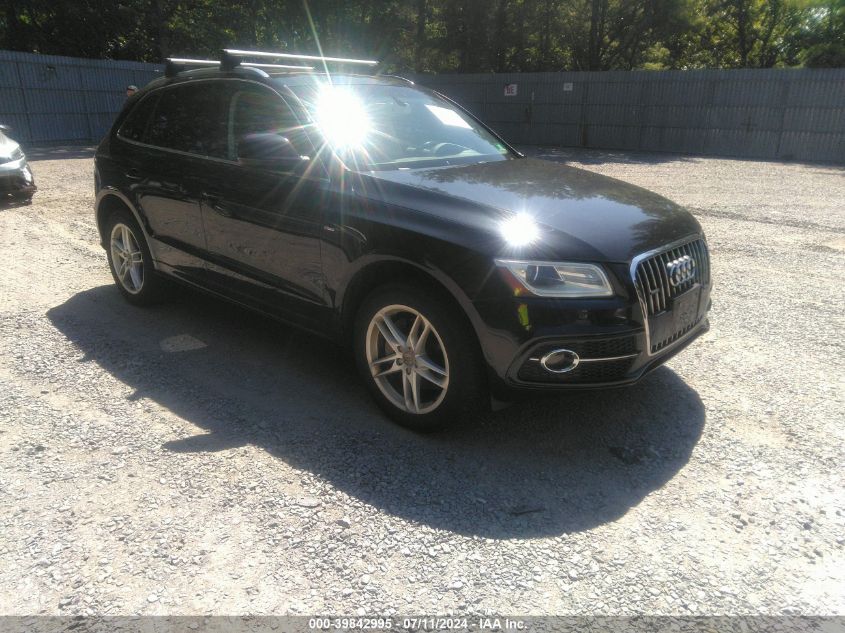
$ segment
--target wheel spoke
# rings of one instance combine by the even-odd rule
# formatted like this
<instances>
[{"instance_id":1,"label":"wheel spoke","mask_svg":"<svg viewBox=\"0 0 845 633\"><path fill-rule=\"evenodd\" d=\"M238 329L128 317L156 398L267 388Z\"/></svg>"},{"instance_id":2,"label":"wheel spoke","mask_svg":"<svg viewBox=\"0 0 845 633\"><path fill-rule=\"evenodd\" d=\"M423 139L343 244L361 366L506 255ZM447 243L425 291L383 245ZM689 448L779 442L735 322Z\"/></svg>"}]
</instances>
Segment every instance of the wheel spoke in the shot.
<instances>
[{"instance_id":1,"label":"wheel spoke","mask_svg":"<svg viewBox=\"0 0 845 633\"><path fill-rule=\"evenodd\" d=\"M121 242L116 239L112 239L111 244L113 251L123 257L126 252Z\"/></svg>"},{"instance_id":2,"label":"wheel spoke","mask_svg":"<svg viewBox=\"0 0 845 633\"><path fill-rule=\"evenodd\" d=\"M139 290L143 282L143 268L139 265L130 265L129 270L134 290Z\"/></svg>"},{"instance_id":3,"label":"wheel spoke","mask_svg":"<svg viewBox=\"0 0 845 633\"><path fill-rule=\"evenodd\" d=\"M417 365L443 377L447 376L446 370L432 361L426 356L422 355L418 355L416 359Z\"/></svg>"},{"instance_id":4,"label":"wheel spoke","mask_svg":"<svg viewBox=\"0 0 845 633\"><path fill-rule=\"evenodd\" d=\"M410 386L407 373L403 371L402 376L402 385L404 404L406 410L412 410L412 399L408 396L410 396Z\"/></svg>"},{"instance_id":5,"label":"wheel spoke","mask_svg":"<svg viewBox=\"0 0 845 633\"><path fill-rule=\"evenodd\" d=\"M394 361L400 358L402 356L399 354L395 354L395 353L381 358L371 362L371 365L374 369L378 365L383 364L387 362Z\"/></svg>"},{"instance_id":6,"label":"wheel spoke","mask_svg":"<svg viewBox=\"0 0 845 633\"><path fill-rule=\"evenodd\" d=\"M424 326L425 321L421 315L417 315L409 331L407 338L407 342L410 348L416 348L416 342L419 335L420 331Z\"/></svg>"},{"instance_id":7,"label":"wheel spoke","mask_svg":"<svg viewBox=\"0 0 845 633\"><path fill-rule=\"evenodd\" d=\"M381 377L401 371L402 367L395 362L402 357L398 354L394 354L376 360L370 363L371 369L375 378ZM381 368L387 363L391 363L385 368Z\"/></svg>"},{"instance_id":8,"label":"wheel spoke","mask_svg":"<svg viewBox=\"0 0 845 633\"><path fill-rule=\"evenodd\" d=\"M419 412L420 408L420 381L419 377L415 372L409 373L409 381L411 384L413 398L414 410L415 412Z\"/></svg>"},{"instance_id":9,"label":"wheel spoke","mask_svg":"<svg viewBox=\"0 0 845 633\"><path fill-rule=\"evenodd\" d=\"M378 328L388 345L395 350L399 348L407 345L406 339L399 330L388 315L384 314L377 320L376 324Z\"/></svg>"},{"instance_id":10,"label":"wheel spoke","mask_svg":"<svg viewBox=\"0 0 845 633\"><path fill-rule=\"evenodd\" d=\"M439 375L425 367L420 367L418 366L415 371L422 378L430 382L441 389L445 389L448 384L447 377Z\"/></svg>"},{"instance_id":11,"label":"wheel spoke","mask_svg":"<svg viewBox=\"0 0 845 633\"><path fill-rule=\"evenodd\" d=\"M420 408L419 393L419 378L415 372L403 372L403 392L406 409L417 414Z\"/></svg>"},{"instance_id":12,"label":"wheel spoke","mask_svg":"<svg viewBox=\"0 0 845 633\"><path fill-rule=\"evenodd\" d=\"M402 367L398 365L394 364L385 369L374 374L374 378L381 378L401 371Z\"/></svg>"},{"instance_id":13,"label":"wheel spoke","mask_svg":"<svg viewBox=\"0 0 845 633\"><path fill-rule=\"evenodd\" d=\"M425 345L429 335L431 331L431 327L430 323L426 320L424 324L423 330L417 339L414 344L414 349L418 350L421 352L425 349Z\"/></svg>"}]
</instances>

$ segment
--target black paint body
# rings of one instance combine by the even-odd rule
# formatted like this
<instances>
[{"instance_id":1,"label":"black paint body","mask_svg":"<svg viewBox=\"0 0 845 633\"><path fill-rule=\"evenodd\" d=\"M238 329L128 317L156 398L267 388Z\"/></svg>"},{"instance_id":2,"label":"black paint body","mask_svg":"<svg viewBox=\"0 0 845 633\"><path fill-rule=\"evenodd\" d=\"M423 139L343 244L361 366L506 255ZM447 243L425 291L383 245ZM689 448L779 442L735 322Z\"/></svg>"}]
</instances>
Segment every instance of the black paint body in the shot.
<instances>
[{"instance_id":1,"label":"black paint body","mask_svg":"<svg viewBox=\"0 0 845 633\"><path fill-rule=\"evenodd\" d=\"M306 172L296 168L286 173L247 166L229 160L203 158L124 140L116 133L127 113L144 95L187 81L257 82L279 92L279 79L244 67L231 71L201 70L154 82L132 98L95 155L98 221L119 201L132 210L145 233L158 271L314 332L345 342L357 302L380 280L423 276L447 292L466 315L478 339L495 393L506 397L517 391L629 384L671 356L708 328L709 284L702 288L700 324L667 352L647 354L643 305L635 288L631 261L637 256L683 240L703 238L699 224L687 211L654 193L620 181L561 164L527 158L508 148L507 160L431 168L359 172L347 168L330 152L321 152ZM516 295L495 258L598 263L605 269L615 291L609 298L563 299ZM586 349L602 341L634 355L621 374L563 381L527 380L516 375L538 346ZM529 210L539 225L541 237L528 247L512 248L501 234L501 220L520 210ZM368 78L385 83L404 80Z\"/></svg>"}]
</instances>

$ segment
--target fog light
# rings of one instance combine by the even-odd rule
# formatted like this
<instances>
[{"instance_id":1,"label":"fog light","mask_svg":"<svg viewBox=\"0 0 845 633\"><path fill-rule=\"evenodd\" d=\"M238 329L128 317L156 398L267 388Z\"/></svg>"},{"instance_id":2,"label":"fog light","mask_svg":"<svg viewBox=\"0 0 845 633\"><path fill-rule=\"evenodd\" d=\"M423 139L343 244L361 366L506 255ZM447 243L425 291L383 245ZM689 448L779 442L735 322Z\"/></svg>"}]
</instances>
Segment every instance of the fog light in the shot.
<instances>
[{"instance_id":1,"label":"fog light","mask_svg":"<svg viewBox=\"0 0 845 633\"><path fill-rule=\"evenodd\" d=\"M566 373L575 369L578 365L580 361L578 354L571 350L565 349L557 349L548 353L541 358L540 362L544 369L550 372L559 374Z\"/></svg>"}]
</instances>

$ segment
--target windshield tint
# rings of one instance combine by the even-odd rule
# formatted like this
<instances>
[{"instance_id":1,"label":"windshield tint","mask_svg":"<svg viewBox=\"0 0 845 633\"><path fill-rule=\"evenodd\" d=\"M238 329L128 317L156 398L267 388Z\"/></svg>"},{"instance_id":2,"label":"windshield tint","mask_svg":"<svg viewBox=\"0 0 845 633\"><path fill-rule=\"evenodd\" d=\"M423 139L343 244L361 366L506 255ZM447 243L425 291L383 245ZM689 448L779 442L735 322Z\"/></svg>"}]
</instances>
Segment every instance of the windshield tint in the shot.
<instances>
[{"instance_id":1,"label":"windshield tint","mask_svg":"<svg viewBox=\"0 0 845 633\"><path fill-rule=\"evenodd\" d=\"M490 161L507 160L513 156L503 143L458 108L433 94L410 87L372 84L337 84L332 86L298 86L290 88L303 102L322 141L351 167L364 170L377 170L440 166Z\"/></svg>"}]
</instances>

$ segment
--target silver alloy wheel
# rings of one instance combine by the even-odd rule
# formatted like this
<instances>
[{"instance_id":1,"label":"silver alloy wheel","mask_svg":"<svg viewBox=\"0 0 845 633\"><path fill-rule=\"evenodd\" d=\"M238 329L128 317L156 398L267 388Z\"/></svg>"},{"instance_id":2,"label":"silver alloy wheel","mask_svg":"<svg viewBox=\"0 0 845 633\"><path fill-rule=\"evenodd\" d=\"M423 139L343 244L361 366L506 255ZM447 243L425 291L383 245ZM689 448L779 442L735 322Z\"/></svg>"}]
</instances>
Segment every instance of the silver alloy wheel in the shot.
<instances>
[{"instance_id":1,"label":"silver alloy wheel","mask_svg":"<svg viewBox=\"0 0 845 633\"><path fill-rule=\"evenodd\" d=\"M441 338L430 322L418 310L402 305L391 305L383 308L374 315L368 327L366 345L366 358L375 382L382 394L393 404L405 412L416 414L424 414L438 408L449 389L449 360Z\"/></svg>"},{"instance_id":2,"label":"silver alloy wheel","mask_svg":"<svg viewBox=\"0 0 845 633\"><path fill-rule=\"evenodd\" d=\"M133 295L141 291L144 283L143 254L138 242L131 228L122 223L116 223L111 232L110 244L113 268L116 276L125 290Z\"/></svg>"}]
</instances>

